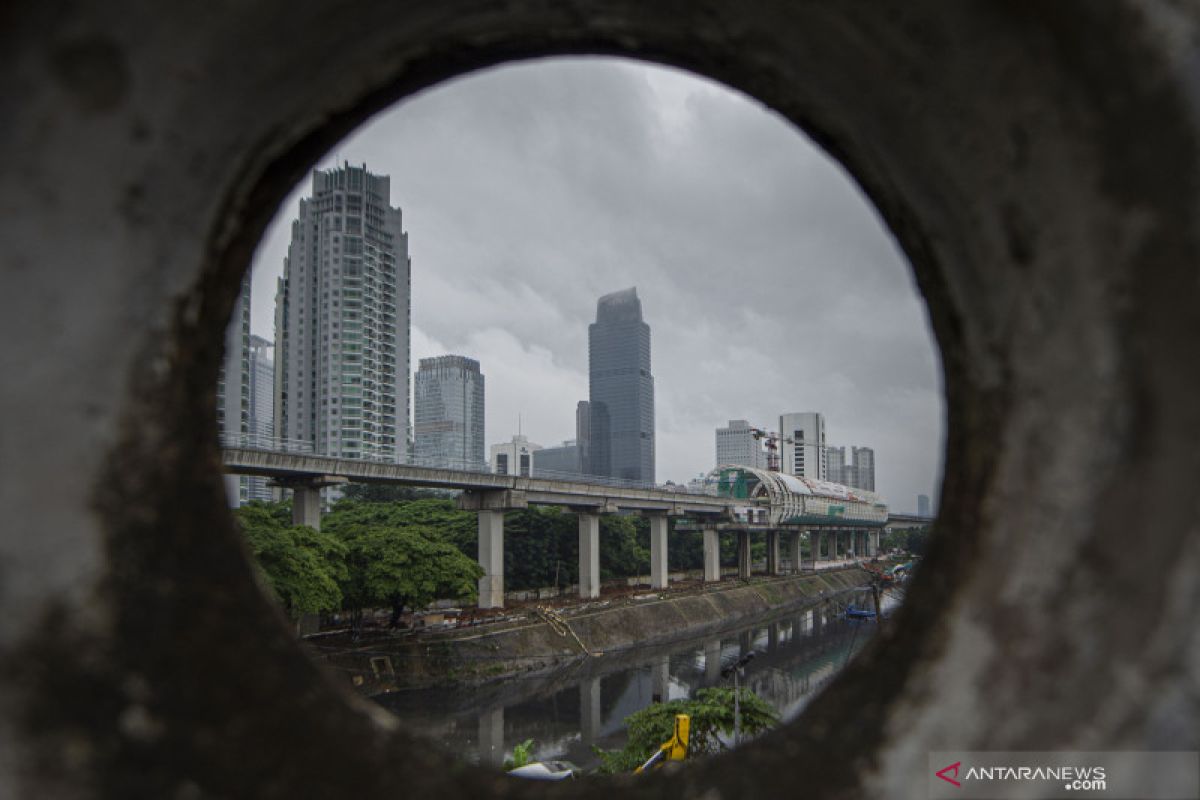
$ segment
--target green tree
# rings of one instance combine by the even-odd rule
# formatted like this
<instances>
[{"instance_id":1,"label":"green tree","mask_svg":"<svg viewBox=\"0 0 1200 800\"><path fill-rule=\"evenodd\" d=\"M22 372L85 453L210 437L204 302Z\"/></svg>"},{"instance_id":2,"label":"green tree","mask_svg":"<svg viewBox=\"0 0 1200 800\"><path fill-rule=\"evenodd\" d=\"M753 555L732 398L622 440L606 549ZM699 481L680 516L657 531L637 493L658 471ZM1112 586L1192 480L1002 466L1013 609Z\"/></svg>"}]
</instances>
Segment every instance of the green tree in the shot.
<instances>
[{"instance_id":1,"label":"green tree","mask_svg":"<svg viewBox=\"0 0 1200 800\"><path fill-rule=\"evenodd\" d=\"M446 501L425 500L404 504L363 503L343 499L324 520L323 529L339 538L346 548L346 574L340 585L346 606L352 613L357 627L364 608L387 606L392 610L391 625L395 627L405 606L415 609L423 608L439 597L474 598L482 568L446 539L444 527L418 522L423 513L427 519L444 519L446 508L433 505Z\"/></svg>"},{"instance_id":2,"label":"green tree","mask_svg":"<svg viewBox=\"0 0 1200 800\"><path fill-rule=\"evenodd\" d=\"M261 576L293 619L302 614L338 609L343 599L339 584L346 574L344 545L335 537L306 526L290 525L290 504L253 502L238 509L234 513L253 554Z\"/></svg>"},{"instance_id":3,"label":"green tree","mask_svg":"<svg viewBox=\"0 0 1200 800\"><path fill-rule=\"evenodd\" d=\"M594 750L601 759L600 772L608 774L630 772L642 764L673 736L676 714L688 714L690 718L688 758L712 754L728 747L720 740L720 734L731 735L734 729L734 689L727 687L712 687L699 690L693 699L678 699L663 703L656 703L625 718L628 735L626 747L614 751ZM754 736L777 725L780 719L771 705L748 689L742 688L739 693L741 736Z\"/></svg>"}]
</instances>

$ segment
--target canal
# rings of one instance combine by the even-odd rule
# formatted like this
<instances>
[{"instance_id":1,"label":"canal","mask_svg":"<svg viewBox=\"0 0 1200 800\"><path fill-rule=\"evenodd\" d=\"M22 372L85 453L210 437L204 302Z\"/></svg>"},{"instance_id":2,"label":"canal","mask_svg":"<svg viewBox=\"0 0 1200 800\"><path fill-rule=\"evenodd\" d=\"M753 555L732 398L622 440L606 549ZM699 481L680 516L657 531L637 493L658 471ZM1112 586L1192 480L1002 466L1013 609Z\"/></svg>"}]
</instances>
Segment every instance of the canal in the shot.
<instances>
[{"instance_id":1,"label":"canal","mask_svg":"<svg viewBox=\"0 0 1200 800\"><path fill-rule=\"evenodd\" d=\"M691 697L700 688L731 683L721 670L752 650L756 655L745 668L741 683L769 702L785 722L792 719L875 633L876 622L845 618L846 604L869 605L871 595L864 591L715 636L578 661L549 676L509 678L481 688L420 689L379 695L374 700L398 717L409 731L432 737L455 756L474 763L500 767L515 745L532 738L536 760L566 759L587 770L599 762L591 748L618 749L625 743L624 718L655 701ZM885 614L893 603L885 596Z\"/></svg>"}]
</instances>

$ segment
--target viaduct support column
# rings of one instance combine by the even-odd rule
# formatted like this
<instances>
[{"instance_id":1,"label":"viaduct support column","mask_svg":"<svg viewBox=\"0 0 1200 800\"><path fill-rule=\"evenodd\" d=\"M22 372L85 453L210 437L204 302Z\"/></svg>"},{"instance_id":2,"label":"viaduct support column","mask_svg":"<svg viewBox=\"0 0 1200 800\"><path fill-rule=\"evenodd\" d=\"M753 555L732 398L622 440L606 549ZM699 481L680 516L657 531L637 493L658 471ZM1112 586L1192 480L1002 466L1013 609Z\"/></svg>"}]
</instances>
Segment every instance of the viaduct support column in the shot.
<instances>
[{"instance_id":1,"label":"viaduct support column","mask_svg":"<svg viewBox=\"0 0 1200 800\"><path fill-rule=\"evenodd\" d=\"M704 582L719 582L721 578L720 565L720 553L719 534L716 529L706 528L703 531L704 575Z\"/></svg>"},{"instance_id":2,"label":"viaduct support column","mask_svg":"<svg viewBox=\"0 0 1200 800\"><path fill-rule=\"evenodd\" d=\"M668 585L668 517L664 514L654 514L649 516L650 530L650 584L652 589L666 589Z\"/></svg>"},{"instance_id":3,"label":"viaduct support column","mask_svg":"<svg viewBox=\"0 0 1200 800\"><path fill-rule=\"evenodd\" d=\"M836 559L836 533L832 531L827 531L822 533L822 538L824 546L824 553L823 560L829 561Z\"/></svg>"},{"instance_id":4,"label":"viaduct support column","mask_svg":"<svg viewBox=\"0 0 1200 800\"><path fill-rule=\"evenodd\" d=\"M289 488L293 490L292 523L297 526L307 526L320 531L321 517L321 508L320 489L335 485L345 485L350 481L342 476L316 475L277 481L272 485L284 488Z\"/></svg>"},{"instance_id":5,"label":"viaduct support column","mask_svg":"<svg viewBox=\"0 0 1200 800\"><path fill-rule=\"evenodd\" d=\"M751 575L750 554L750 534L748 530L738 530L738 575L739 579L749 579Z\"/></svg>"},{"instance_id":6,"label":"viaduct support column","mask_svg":"<svg viewBox=\"0 0 1200 800\"><path fill-rule=\"evenodd\" d=\"M580 513L578 517L579 545L579 597L586 599L598 598L600 594L599 551L599 516L595 514Z\"/></svg>"},{"instance_id":7,"label":"viaduct support column","mask_svg":"<svg viewBox=\"0 0 1200 800\"><path fill-rule=\"evenodd\" d=\"M768 575L775 576L781 574L780 557L780 533L776 530L769 530L766 535L767 537L767 571Z\"/></svg>"},{"instance_id":8,"label":"viaduct support column","mask_svg":"<svg viewBox=\"0 0 1200 800\"><path fill-rule=\"evenodd\" d=\"M485 573L478 581L478 608L502 608L504 604L504 580L503 549L504 515L502 511L483 510L477 513L478 535L478 561Z\"/></svg>"},{"instance_id":9,"label":"viaduct support column","mask_svg":"<svg viewBox=\"0 0 1200 800\"><path fill-rule=\"evenodd\" d=\"M305 485L299 484L293 486L292 524L298 526L307 526L319 531L320 527L320 487L312 484Z\"/></svg>"},{"instance_id":10,"label":"viaduct support column","mask_svg":"<svg viewBox=\"0 0 1200 800\"><path fill-rule=\"evenodd\" d=\"M800 573L802 570L801 532L797 531L793 535L789 543L789 556L793 573Z\"/></svg>"}]
</instances>

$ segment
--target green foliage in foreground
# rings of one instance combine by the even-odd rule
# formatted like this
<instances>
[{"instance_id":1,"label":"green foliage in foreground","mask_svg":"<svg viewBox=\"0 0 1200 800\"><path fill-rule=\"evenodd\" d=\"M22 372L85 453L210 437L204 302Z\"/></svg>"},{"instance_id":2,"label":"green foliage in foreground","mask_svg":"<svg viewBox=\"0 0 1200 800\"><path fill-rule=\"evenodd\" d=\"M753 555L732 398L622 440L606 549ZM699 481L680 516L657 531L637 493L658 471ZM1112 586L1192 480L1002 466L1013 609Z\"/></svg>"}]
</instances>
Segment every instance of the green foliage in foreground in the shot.
<instances>
[{"instance_id":1,"label":"green foliage in foreground","mask_svg":"<svg viewBox=\"0 0 1200 800\"><path fill-rule=\"evenodd\" d=\"M609 774L632 772L673 736L676 714L690 714L689 758L716 753L728 747L720 741L718 734L732 735L734 725L734 689L726 687L710 687L698 691L693 699L680 699L654 704L631 715L624 720L629 734L624 749L613 751L595 750L601 759L600 773ZM779 717L771 705L749 690L742 687L740 694L741 736L750 738L779 724Z\"/></svg>"}]
</instances>

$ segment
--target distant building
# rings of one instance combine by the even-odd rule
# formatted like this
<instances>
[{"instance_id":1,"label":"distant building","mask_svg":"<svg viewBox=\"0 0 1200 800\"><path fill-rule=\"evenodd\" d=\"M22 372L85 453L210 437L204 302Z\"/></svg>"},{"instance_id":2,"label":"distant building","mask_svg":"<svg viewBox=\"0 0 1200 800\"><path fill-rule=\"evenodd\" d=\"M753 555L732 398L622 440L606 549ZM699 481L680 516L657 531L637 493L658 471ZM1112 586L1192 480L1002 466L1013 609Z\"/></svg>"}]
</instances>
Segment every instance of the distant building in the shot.
<instances>
[{"instance_id":1,"label":"distant building","mask_svg":"<svg viewBox=\"0 0 1200 800\"><path fill-rule=\"evenodd\" d=\"M759 440L752 433L753 429L747 420L730 420L727 427L715 429L715 449L716 459L715 466L728 465L738 465L764 469L767 465L766 455Z\"/></svg>"},{"instance_id":2,"label":"distant building","mask_svg":"<svg viewBox=\"0 0 1200 800\"><path fill-rule=\"evenodd\" d=\"M641 304L634 287L603 296L598 300L596 321L589 326L589 392L590 474L650 483L655 481L655 436L654 385L651 370L651 346L650 327L643 321Z\"/></svg>"},{"instance_id":3,"label":"distant building","mask_svg":"<svg viewBox=\"0 0 1200 800\"><path fill-rule=\"evenodd\" d=\"M826 450L826 430L824 416L819 412L798 412L781 415L779 431L782 437L780 467L782 472L799 476L826 480L827 471Z\"/></svg>"},{"instance_id":4,"label":"distant building","mask_svg":"<svg viewBox=\"0 0 1200 800\"><path fill-rule=\"evenodd\" d=\"M868 447L852 447L852 454L854 470L854 482L846 481L847 485L874 492L875 488L875 457L873 449Z\"/></svg>"},{"instance_id":5,"label":"distant building","mask_svg":"<svg viewBox=\"0 0 1200 800\"><path fill-rule=\"evenodd\" d=\"M515 435L510 442L492 445L490 449L491 472L500 475L515 475L530 477L533 473L533 454L542 449L540 445L530 442L525 435Z\"/></svg>"},{"instance_id":6,"label":"distant building","mask_svg":"<svg viewBox=\"0 0 1200 800\"><path fill-rule=\"evenodd\" d=\"M271 447L274 434L274 385L275 371L273 342L252 334L249 339L249 415L248 426L251 443L259 447ZM274 495L267 478L255 476L243 476L246 500L272 501Z\"/></svg>"},{"instance_id":7,"label":"distant building","mask_svg":"<svg viewBox=\"0 0 1200 800\"><path fill-rule=\"evenodd\" d=\"M917 515L923 517L932 517L930 497L924 494L919 494L917 500Z\"/></svg>"},{"instance_id":8,"label":"distant building","mask_svg":"<svg viewBox=\"0 0 1200 800\"><path fill-rule=\"evenodd\" d=\"M578 401L576 412L576 437L575 442L578 449L578 462L580 472L584 474L592 474L591 463L591 414L589 401Z\"/></svg>"},{"instance_id":9,"label":"distant building","mask_svg":"<svg viewBox=\"0 0 1200 800\"><path fill-rule=\"evenodd\" d=\"M582 467L582 451L576 440L567 440L560 446L543 448L536 453L534 461L534 476L539 477L545 477L582 478L585 474Z\"/></svg>"},{"instance_id":10,"label":"distant building","mask_svg":"<svg viewBox=\"0 0 1200 800\"><path fill-rule=\"evenodd\" d=\"M218 431L223 446L247 444L250 431L250 407L251 385L250 338L251 278L248 270L243 277L241 287L226 332L224 358L219 367L216 406ZM224 479L228 503L231 508L237 508L246 502L248 485L245 477L226 475Z\"/></svg>"},{"instance_id":11,"label":"distant building","mask_svg":"<svg viewBox=\"0 0 1200 800\"><path fill-rule=\"evenodd\" d=\"M484 428L485 384L478 361L457 354L421 359L414 383L414 460L417 465L486 471Z\"/></svg>"},{"instance_id":12,"label":"distant building","mask_svg":"<svg viewBox=\"0 0 1200 800\"><path fill-rule=\"evenodd\" d=\"M845 458L845 447L828 446L826 450L826 480L835 483L846 485L852 485L848 479L847 466Z\"/></svg>"}]
</instances>

